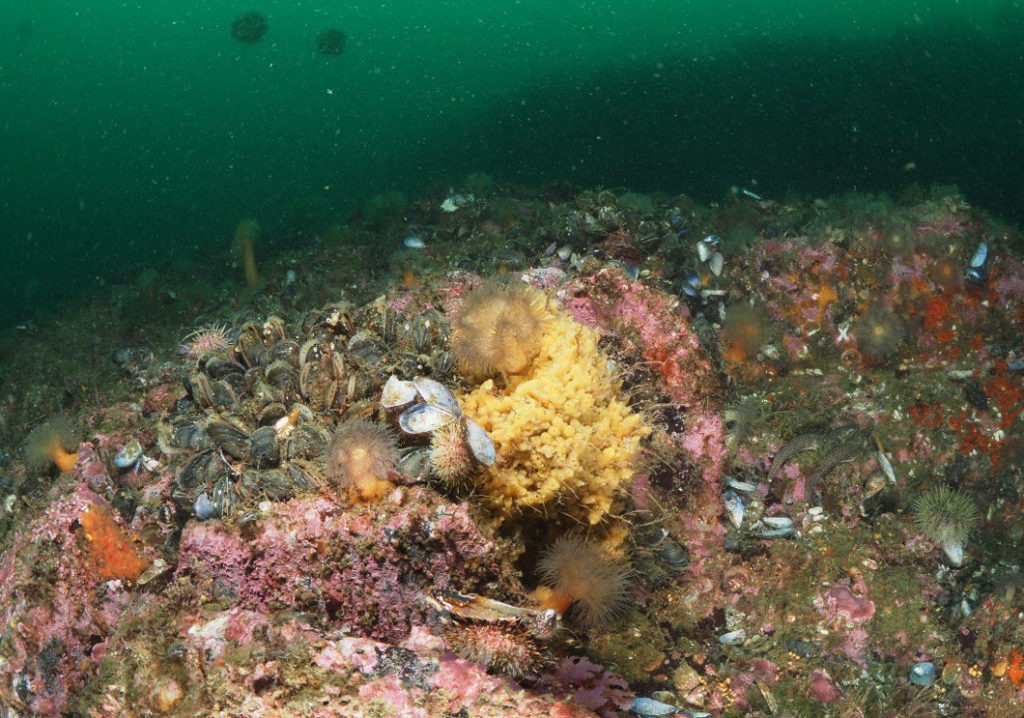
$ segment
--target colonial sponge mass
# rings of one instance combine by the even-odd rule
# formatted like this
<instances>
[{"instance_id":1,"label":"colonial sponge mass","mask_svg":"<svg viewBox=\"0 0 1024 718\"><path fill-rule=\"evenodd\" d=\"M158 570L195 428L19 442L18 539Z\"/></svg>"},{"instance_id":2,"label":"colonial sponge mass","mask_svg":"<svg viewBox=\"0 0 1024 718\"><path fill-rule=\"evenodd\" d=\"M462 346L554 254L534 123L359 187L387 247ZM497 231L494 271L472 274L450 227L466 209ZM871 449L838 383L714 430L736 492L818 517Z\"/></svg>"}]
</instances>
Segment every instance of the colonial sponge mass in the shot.
<instances>
[{"instance_id":1,"label":"colonial sponge mass","mask_svg":"<svg viewBox=\"0 0 1024 718\"><path fill-rule=\"evenodd\" d=\"M610 518L622 513L624 493L633 474L640 443L650 431L639 414L634 413L619 394L621 386L607 358L598 348L598 333L553 310L540 336L538 352L524 373L507 376L505 385L500 388L490 379L462 398L464 413L477 421L494 440L498 460L477 478L479 494L494 511L507 518L533 513L555 520L563 517L597 529L599 533L610 528Z\"/></svg>"}]
</instances>

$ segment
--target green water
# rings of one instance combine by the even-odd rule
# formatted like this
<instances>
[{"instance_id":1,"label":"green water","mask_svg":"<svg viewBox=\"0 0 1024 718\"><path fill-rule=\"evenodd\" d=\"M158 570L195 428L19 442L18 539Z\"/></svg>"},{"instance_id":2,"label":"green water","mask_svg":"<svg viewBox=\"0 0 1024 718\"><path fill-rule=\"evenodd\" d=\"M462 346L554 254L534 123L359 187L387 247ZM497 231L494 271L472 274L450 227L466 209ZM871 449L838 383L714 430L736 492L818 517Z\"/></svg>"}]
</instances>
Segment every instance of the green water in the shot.
<instances>
[{"instance_id":1,"label":"green water","mask_svg":"<svg viewBox=\"0 0 1024 718\"><path fill-rule=\"evenodd\" d=\"M468 172L487 172L499 180L535 185L551 180L687 194L712 201L736 183L778 199L793 190L815 196L853 188L896 192L910 182L958 184L971 201L1018 222L1024 215L1024 12L1018 3L960 2L846 2L558 2L554 0L435 2L185 2L133 3L6 0L0 5L0 299L0 327L25 320L102 283L123 282L171 260L187 266L224 249L238 220L258 216L271 237L303 238L357 210L368 197L394 187L414 197L432 182L458 184ZM234 17L252 9L265 14L270 28L260 44L243 46L229 34ZM316 54L315 34L334 25L349 36L345 53L334 58Z\"/></svg>"}]
</instances>

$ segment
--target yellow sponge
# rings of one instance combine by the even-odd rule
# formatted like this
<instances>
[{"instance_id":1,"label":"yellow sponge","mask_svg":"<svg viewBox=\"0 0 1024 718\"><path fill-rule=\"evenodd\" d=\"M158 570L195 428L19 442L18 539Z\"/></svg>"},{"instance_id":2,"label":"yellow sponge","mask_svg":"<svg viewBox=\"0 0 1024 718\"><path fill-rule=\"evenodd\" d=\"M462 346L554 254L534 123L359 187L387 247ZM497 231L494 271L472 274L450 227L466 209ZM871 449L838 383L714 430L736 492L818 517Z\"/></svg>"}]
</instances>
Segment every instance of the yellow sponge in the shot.
<instances>
[{"instance_id":1,"label":"yellow sponge","mask_svg":"<svg viewBox=\"0 0 1024 718\"><path fill-rule=\"evenodd\" d=\"M498 390L490 379L462 398L464 413L479 423L494 440L498 460L478 478L480 493L493 510L507 518L532 511L553 519L562 515L595 528L622 510L624 493L632 476L639 445L651 429L620 399L620 384L606 356L598 349L598 333L559 313L546 323L538 353L527 373L508 377L508 386Z\"/></svg>"}]
</instances>

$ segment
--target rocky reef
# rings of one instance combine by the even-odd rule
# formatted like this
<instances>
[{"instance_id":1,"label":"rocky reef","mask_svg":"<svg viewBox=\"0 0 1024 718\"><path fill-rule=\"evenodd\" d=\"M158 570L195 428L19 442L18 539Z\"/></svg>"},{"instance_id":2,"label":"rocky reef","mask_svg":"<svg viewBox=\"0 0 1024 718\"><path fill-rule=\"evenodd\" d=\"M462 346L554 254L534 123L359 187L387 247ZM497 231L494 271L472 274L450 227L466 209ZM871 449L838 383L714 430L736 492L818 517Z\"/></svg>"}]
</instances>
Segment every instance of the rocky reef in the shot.
<instances>
[{"instance_id":1,"label":"rocky reef","mask_svg":"<svg viewBox=\"0 0 1024 718\"><path fill-rule=\"evenodd\" d=\"M324 233L328 241L265 259L258 276L250 252L198 315L198 292L179 287L175 309L189 326L151 330L148 340L125 346L127 309L108 336L60 319L34 329L5 360L0 494L0 702L7 715L411 716L824 715L1018 716L1024 708L1024 478L1024 342L1024 273L1018 233L973 208L952 190L915 191L897 202L868 195L778 203L740 192L709 208L680 197L504 188L491 181L484 196L465 191L412 204L395 221ZM49 356L92 391L51 390L28 367ZM395 237L395 222L406 223L385 262L352 261ZM113 361L73 365L100 342ZM98 297L96 312L113 312L110 297Z\"/></svg>"}]
</instances>

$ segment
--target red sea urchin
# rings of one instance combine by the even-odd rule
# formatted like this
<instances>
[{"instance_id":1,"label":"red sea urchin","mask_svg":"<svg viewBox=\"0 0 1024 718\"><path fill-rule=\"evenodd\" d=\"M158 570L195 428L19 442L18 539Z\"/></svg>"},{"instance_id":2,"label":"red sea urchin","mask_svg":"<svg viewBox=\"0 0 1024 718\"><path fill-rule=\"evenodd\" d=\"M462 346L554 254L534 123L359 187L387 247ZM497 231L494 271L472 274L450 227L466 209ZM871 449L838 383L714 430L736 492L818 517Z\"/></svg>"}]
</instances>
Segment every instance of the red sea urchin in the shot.
<instances>
[{"instance_id":1,"label":"red sea urchin","mask_svg":"<svg viewBox=\"0 0 1024 718\"><path fill-rule=\"evenodd\" d=\"M586 624L592 626L606 625L622 613L627 605L627 591L630 572L627 566L608 557L597 545L589 543L577 536L563 536L545 551L537 567L542 582L548 590L542 608L553 608L560 616L575 605L580 619Z\"/></svg>"}]
</instances>

